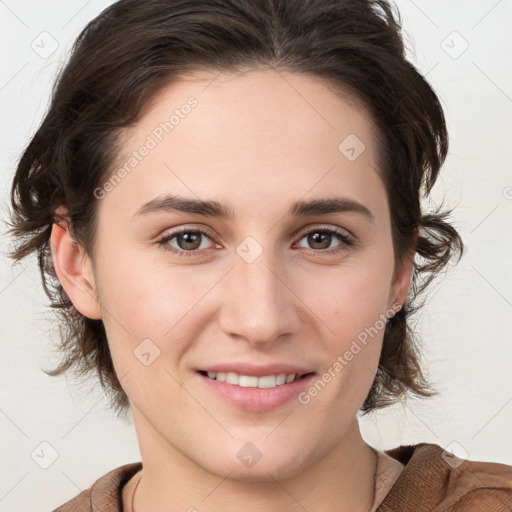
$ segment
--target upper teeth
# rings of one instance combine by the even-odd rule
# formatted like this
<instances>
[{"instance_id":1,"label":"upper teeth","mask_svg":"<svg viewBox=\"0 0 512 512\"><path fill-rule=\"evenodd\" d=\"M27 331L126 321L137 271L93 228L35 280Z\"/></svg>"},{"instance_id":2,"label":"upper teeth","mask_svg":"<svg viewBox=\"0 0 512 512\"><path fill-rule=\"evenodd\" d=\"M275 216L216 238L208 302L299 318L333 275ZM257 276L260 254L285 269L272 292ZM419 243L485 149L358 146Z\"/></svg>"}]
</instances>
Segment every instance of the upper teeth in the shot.
<instances>
[{"instance_id":1,"label":"upper teeth","mask_svg":"<svg viewBox=\"0 0 512 512\"><path fill-rule=\"evenodd\" d=\"M293 382L297 378L297 374L288 374L284 373L276 375L270 375L258 377L254 376L241 375L234 372L207 372L208 377L227 383L244 387L270 388L287 383Z\"/></svg>"}]
</instances>

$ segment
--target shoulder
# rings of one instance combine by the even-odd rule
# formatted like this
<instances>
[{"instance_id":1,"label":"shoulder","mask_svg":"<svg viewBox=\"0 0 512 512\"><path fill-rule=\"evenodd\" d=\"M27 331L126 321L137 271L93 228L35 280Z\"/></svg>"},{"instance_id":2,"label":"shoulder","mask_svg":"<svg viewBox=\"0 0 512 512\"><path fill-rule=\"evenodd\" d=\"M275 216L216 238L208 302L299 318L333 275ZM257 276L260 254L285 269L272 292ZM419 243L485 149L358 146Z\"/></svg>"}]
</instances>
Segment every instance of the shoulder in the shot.
<instances>
[{"instance_id":1,"label":"shoulder","mask_svg":"<svg viewBox=\"0 0 512 512\"><path fill-rule=\"evenodd\" d=\"M512 466L500 463L465 460L452 455L436 444L422 443L415 445L405 445L385 452L403 463L405 467L384 501L376 511L381 512L397 512L409 510L436 512L471 512L477 510L481 512L512 512Z\"/></svg>"},{"instance_id":2,"label":"shoulder","mask_svg":"<svg viewBox=\"0 0 512 512\"><path fill-rule=\"evenodd\" d=\"M142 468L142 462L137 462L124 465L112 470L98 479L87 489L53 511L54 512L119 512L122 508L122 488L130 478Z\"/></svg>"},{"instance_id":3,"label":"shoulder","mask_svg":"<svg viewBox=\"0 0 512 512\"><path fill-rule=\"evenodd\" d=\"M454 458L458 465L450 470L446 487L446 503L450 506L449 510L464 512L472 510L488 511L512 511L512 466L498 463L464 460Z\"/></svg>"}]
</instances>

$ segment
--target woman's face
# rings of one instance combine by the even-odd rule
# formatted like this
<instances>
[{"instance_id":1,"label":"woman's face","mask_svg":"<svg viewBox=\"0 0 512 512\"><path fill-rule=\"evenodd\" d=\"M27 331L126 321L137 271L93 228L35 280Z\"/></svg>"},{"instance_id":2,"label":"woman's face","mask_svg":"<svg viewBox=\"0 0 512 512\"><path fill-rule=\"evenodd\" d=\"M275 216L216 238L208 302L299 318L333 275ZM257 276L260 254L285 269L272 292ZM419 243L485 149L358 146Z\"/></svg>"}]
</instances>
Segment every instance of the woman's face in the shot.
<instances>
[{"instance_id":1,"label":"woman's face","mask_svg":"<svg viewBox=\"0 0 512 512\"><path fill-rule=\"evenodd\" d=\"M381 348L385 315L391 315L404 300L409 282L410 264L395 268L386 191L377 170L376 148L369 119L363 111L334 95L321 81L305 75L256 70L246 74L196 74L163 90L135 126L124 133L114 178L97 191L99 213L94 258L94 281L117 375L130 400L143 456L149 450L163 458L181 456L212 473L256 481L271 474L285 478L321 459L346 438L374 379ZM240 374L228 376L228 383L206 377L204 371ZM310 374L289 384L272 374ZM213 202L214 206L193 206L193 202Z\"/></svg>"}]
</instances>

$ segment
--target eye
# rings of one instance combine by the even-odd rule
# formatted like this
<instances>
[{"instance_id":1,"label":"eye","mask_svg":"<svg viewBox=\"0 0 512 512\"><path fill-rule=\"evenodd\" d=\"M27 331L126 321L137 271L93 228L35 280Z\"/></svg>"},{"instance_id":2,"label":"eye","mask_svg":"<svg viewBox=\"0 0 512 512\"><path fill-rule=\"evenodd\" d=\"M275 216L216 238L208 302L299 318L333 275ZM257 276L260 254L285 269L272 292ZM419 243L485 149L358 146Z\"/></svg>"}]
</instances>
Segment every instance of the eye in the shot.
<instances>
[{"instance_id":1,"label":"eye","mask_svg":"<svg viewBox=\"0 0 512 512\"><path fill-rule=\"evenodd\" d=\"M158 244L167 250L179 256L193 256L198 255L206 249L202 242L206 238L211 241L213 240L207 231L200 229L183 229L166 235L158 240ZM175 239L177 247L170 243Z\"/></svg>"},{"instance_id":2,"label":"eye","mask_svg":"<svg viewBox=\"0 0 512 512\"><path fill-rule=\"evenodd\" d=\"M307 243L315 250L311 251L306 251L316 254L332 254L344 250L348 247L354 245L353 237L347 232L338 228L325 228L323 227L310 230L302 234L301 239L306 239ZM328 248L336 238L342 242L332 248Z\"/></svg>"},{"instance_id":3,"label":"eye","mask_svg":"<svg viewBox=\"0 0 512 512\"><path fill-rule=\"evenodd\" d=\"M205 238L213 243L213 236L208 231L201 229L188 229L187 228L167 234L158 240L158 245L180 257L185 257L198 256L204 253L208 246L203 244ZM339 252L345 250L350 246L354 245L354 237L344 230L337 228L332 228L322 227L303 232L300 239L307 239L307 243L313 245L312 250L305 248L306 252L316 255L327 255ZM332 248L328 248L335 239L339 239L340 243ZM299 244L298 247L305 247ZM174 243L171 242L175 239Z\"/></svg>"}]
</instances>

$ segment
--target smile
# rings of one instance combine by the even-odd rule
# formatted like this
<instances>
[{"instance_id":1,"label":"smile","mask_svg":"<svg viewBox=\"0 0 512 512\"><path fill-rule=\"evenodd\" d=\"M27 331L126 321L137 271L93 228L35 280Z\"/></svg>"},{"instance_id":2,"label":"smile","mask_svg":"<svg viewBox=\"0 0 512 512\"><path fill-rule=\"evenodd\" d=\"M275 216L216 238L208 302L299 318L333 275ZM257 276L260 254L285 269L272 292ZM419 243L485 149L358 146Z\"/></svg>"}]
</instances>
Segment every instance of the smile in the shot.
<instances>
[{"instance_id":1,"label":"smile","mask_svg":"<svg viewBox=\"0 0 512 512\"><path fill-rule=\"evenodd\" d=\"M283 373L260 375L260 376L239 374L235 372L216 372L209 371L197 371L196 374L207 392L229 403L237 408L259 413L269 411L297 399L297 396L307 388L315 377L315 372L303 373Z\"/></svg>"},{"instance_id":2,"label":"smile","mask_svg":"<svg viewBox=\"0 0 512 512\"><path fill-rule=\"evenodd\" d=\"M211 379L241 387L260 388L270 388L294 382L296 380L298 380L303 376L293 373L288 374L282 373L274 375L256 376L243 375L233 372L200 372L204 375L206 375Z\"/></svg>"}]
</instances>

